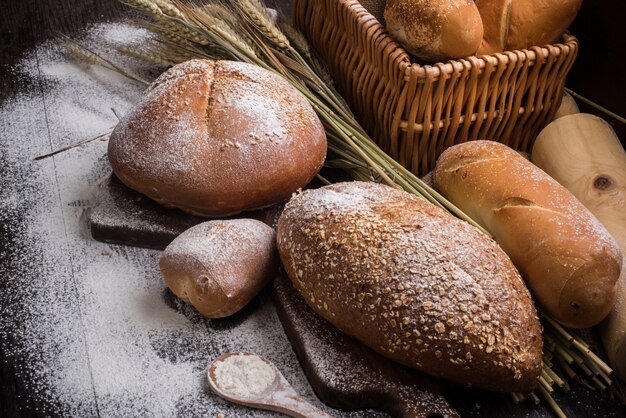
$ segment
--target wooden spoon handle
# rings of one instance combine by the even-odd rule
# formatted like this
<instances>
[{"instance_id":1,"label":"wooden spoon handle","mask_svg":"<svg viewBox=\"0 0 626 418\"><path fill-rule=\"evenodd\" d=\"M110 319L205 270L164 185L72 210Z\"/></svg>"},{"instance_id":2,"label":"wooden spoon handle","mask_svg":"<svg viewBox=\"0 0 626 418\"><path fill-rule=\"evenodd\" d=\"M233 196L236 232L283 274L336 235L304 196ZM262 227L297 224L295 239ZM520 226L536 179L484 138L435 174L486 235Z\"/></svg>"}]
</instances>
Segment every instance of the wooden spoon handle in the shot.
<instances>
[{"instance_id":1,"label":"wooden spoon handle","mask_svg":"<svg viewBox=\"0 0 626 418\"><path fill-rule=\"evenodd\" d=\"M273 410L283 413L296 418L331 418L333 417L298 397L290 401L282 400L273 405Z\"/></svg>"},{"instance_id":2,"label":"wooden spoon handle","mask_svg":"<svg viewBox=\"0 0 626 418\"><path fill-rule=\"evenodd\" d=\"M280 382L267 404L272 410L283 413L296 418L332 418L332 416L327 414L316 407L309 403L299 396L282 375L280 375Z\"/></svg>"}]
</instances>

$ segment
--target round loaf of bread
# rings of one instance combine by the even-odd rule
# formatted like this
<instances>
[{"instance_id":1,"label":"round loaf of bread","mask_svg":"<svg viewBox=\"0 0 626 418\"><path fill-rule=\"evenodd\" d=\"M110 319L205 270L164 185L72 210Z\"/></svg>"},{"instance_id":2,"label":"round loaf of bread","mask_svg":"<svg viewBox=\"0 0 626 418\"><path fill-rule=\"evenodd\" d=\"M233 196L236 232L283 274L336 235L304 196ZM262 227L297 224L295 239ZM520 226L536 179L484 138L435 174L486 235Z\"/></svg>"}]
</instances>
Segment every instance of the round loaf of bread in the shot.
<instances>
[{"instance_id":1,"label":"round loaf of bread","mask_svg":"<svg viewBox=\"0 0 626 418\"><path fill-rule=\"evenodd\" d=\"M511 148L493 141L472 141L451 147L444 151L437 162L433 178L436 189L458 207L492 234L521 272L537 301L553 316L565 325L575 328L590 327L600 322L610 312L615 299L616 283L621 270L622 258L618 245L593 214L565 188Z\"/></svg>"},{"instance_id":2,"label":"round loaf of bread","mask_svg":"<svg viewBox=\"0 0 626 418\"><path fill-rule=\"evenodd\" d=\"M432 375L465 384L500 391L527 391L534 387L541 368L542 354L541 329L529 292L510 260L495 242L475 228L433 205L406 192L371 182L348 182L302 192L294 197L286 206L277 226L277 245L286 273L311 308L338 328L389 358Z\"/></svg>"},{"instance_id":3,"label":"round loaf of bread","mask_svg":"<svg viewBox=\"0 0 626 418\"><path fill-rule=\"evenodd\" d=\"M166 284L176 296L192 305L203 315L210 318L226 317L242 309L265 285L277 273L278 257L276 250L274 230L262 222L251 219L212 220L199 224L185 231L170 243L160 258L160 268Z\"/></svg>"},{"instance_id":4,"label":"round loaf of bread","mask_svg":"<svg viewBox=\"0 0 626 418\"><path fill-rule=\"evenodd\" d=\"M480 45L483 35L483 28L480 15L472 0L445 0L441 1L421 0L388 0L385 7L384 15L387 29L394 38L399 42L412 54L418 58L430 62L438 62L458 58L464 58L474 54Z\"/></svg>"},{"instance_id":5,"label":"round loaf of bread","mask_svg":"<svg viewBox=\"0 0 626 418\"><path fill-rule=\"evenodd\" d=\"M149 88L141 100L120 122L112 133L108 148L108 157L114 172L123 183L166 206L179 208L194 214L206 216L221 216L264 207L288 198L293 192L307 184L321 168L326 155L326 139L323 127L306 98L281 77L259 67L248 64L228 61L194 60L176 66L162 74Z\"/></svg>"}]
</instances>

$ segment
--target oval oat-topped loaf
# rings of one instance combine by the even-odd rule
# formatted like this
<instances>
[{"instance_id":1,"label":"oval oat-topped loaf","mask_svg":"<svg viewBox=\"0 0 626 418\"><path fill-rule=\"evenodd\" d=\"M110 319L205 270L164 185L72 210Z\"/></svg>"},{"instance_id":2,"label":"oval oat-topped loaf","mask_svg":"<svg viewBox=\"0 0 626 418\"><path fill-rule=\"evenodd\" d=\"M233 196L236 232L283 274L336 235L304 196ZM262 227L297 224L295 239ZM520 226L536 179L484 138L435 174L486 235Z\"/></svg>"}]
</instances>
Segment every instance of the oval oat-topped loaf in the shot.
<instances>
[{"instance_id":1,"label":"oval oat-topped loaf","mask_svg":"<svg viewBox=\"0 0 626 418\"><path fill-rule=\"evenodd\" d=\"M429 203L405 192L372 182L349 182L301 192L288 203L278 223L277 242L280 256L288 276L310 306L319 314L340 329L387 357L435 376L446 378L463 384L501 391L526 391L533 388L541 368L542 354L541 327L528 290L509 259L495 242L475 228Z\"/></svg>"},{"instance_id":2,"label":"oval oat-topped loaf","mask_svg":"<svg viewBox=\"0 0 626 418\"><path fill-rule=\"evenodd\" d=\"M123 183L166 206L178 207L190 213L207 216L220 216L265 207L290 197L293 192L307 184L321 168L326 154L326 139L323 126L306 98L286 81L277 75L254 65L228 61L192 60L173 67L160 76L148 89L141 101L120 121L109 139L108 155L113 170Z\"/></svg>"}]
</instances>

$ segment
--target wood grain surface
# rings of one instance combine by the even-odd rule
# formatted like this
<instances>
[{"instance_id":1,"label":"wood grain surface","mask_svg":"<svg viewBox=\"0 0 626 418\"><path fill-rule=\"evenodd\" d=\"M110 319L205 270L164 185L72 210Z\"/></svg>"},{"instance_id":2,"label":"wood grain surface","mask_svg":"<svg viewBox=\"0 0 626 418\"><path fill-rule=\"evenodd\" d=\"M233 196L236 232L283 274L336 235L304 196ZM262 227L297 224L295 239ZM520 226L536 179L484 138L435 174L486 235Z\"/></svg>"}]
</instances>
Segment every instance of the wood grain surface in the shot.
<instances>
[{"instance_id":1,"label":"wood grain surface","mask_svg":"<svg viewBox=\"0 0 626 418\"><path fill-rule=\"evenodd\" d=\"M37 91L37 87L16 64L24 54L58 33L73 35L91 23L117 20L131 13L130 9L114 0L2 0L0 12L0 106L19 93ZM626 37L621 36L624 16L624 3L614 0L599 2L584 2L583 9L572 30L581 41L581 51L567 84L574 90L585 95L619 113L626 115L626 79L623 75L626 53ZM20 242L16 232L26 220L17 213L0 213L0 319L3 325L19 326L20 312L25 308L12 298L11 277L26 273L15 260L19 258ZM33 376L22 373L23 367L18 357L3 350L0 354L0 417L16 417L49 416L50 406L38 403L30 388L29 381ZM583 389L578 388L566 395L557 395L569 416L626 416L624 410ZM509 416L514 409L510 400L482 391L471 391L451 401L466 416ZM48 111L43 90L38 94L34 94L31 101L32 117L31 126L46 127ZM50 138L0 138L1 141L18 140L32 140L33 153L49 152L53 147ZM60 199L52 193L48 195L32 195L33 191L24 190L14 197L32 205L40 198ZM544 405L537 408L525 406L519 416L550 416ZM1 333L3 346L18 349L10 333ZM98 409L87 405L81 416L99 416ZM290 0L274 0L274 4L288 12ZM78 308L70 308L67 315L79 316ZM5 168L0 165L0 179L6 176ZM618 134L624 142L623 128L617 127ZM48 174L54 178L54 167ZM1 125L12 121L0 120ZM87 362L84 358L76 362Z\"/></svg>"}]
</instances>

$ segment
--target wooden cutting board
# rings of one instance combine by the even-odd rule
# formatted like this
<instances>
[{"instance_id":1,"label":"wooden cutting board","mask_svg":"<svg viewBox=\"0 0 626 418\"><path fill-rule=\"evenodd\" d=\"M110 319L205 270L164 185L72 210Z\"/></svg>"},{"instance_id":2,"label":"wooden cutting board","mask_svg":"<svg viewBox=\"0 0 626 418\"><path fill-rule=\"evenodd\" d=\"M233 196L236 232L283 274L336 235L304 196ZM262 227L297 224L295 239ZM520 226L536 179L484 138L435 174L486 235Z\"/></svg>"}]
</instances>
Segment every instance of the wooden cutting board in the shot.
<instances>
[{"instance_id":1,"label":"wooden cutting board","mask_svg":"<svg viewBox=\"0 0 626 418\"><path fill-rule=\"evenodd\" d=\"M92 237L96 240L103 242L163 250L174 238L187 229L210 219L194 216L177 209L169 209L162 206L147 197L127 188L116 176L112 175L100 185L95 201L88 214L88 222ZM279 216L280 206L276 205L265 209L248 212L244 215L227 217L223 219L240 217L253 218L272 226Z\"/></svg>"}]
</instances>

